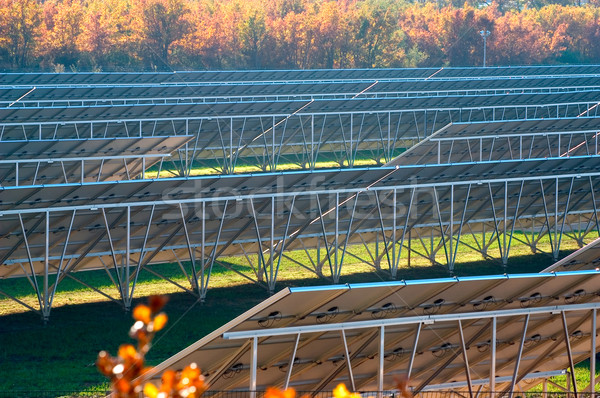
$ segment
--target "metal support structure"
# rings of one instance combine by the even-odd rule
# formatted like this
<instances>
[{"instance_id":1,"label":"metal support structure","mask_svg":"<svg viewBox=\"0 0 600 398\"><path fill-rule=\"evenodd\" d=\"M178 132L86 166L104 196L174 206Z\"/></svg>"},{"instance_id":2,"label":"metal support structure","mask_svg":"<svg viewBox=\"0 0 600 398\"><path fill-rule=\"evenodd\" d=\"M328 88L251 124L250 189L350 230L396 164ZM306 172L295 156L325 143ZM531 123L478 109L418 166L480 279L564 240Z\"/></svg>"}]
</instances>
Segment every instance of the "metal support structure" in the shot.
<instances>
[{"instance_id":1,"label":"metal support structure","mask_svg":"<svg viewBox=\"0 0 600 398\"><path fill-rule=\"evenodd\" d=\"M249 388L250 392L250 398L256 398L257 382L257 364L258 338L254 337L252 340L251 356L250 379L250 384Z\"/></svg>"},{"instance_id":2,"label":"metal support structure","mask_svg":"<svg viewBox=\"0 0 600 398\"><path fill-rule=\"evenodd\" d=\"M297 335L292 353L288 362L288 368L286 374L285 382L283 388L285 390L287 390L289 385L290 380L295 359L301 334L299 332Z\"/></svg>"},{"instance_id":3,"label":"metal support structure","mask_svg":"<svg viewBox=\"0 0 600 398\"><path fill-rule=\"evenodd\" d=\"M586 228L585 235L597 227L593 189L599 185L591 183L600 176L598 172L575 174L531 176L526 178L492 177L487 181L476 180L431 182L416 184L410 182L354 188L341 186L328 190L317 186L308 190L222 194L217 196L193 195L186 199L152 200L136 202L113 202L95 205L69 205L67 193L45 206L1 211L0 225L16 224L23 233L3 250L2 263L29 264L30 281L39 299L40 308L50 308L56 284L67 274L79 270L82 262L88 268L104 269L109 260L117 272L113 275L125 306L131 302L139 272L152 262L169 261L190 262L193 271L189 273L192 289L203 298L206 294L213 265L220 256L241 254L250 247L259 254L268 289L274 291L282 258L287 250L305 250L308 256L315 245L324 244L325 250L315 264L311 257L304 266L318 274L323 264L329 263L332 280L339 283L347 256L359 259L364 255L352 253L352 245L364 244L371 255L373 241L383 239L385 249L372 259L374 265L387 255L392 277L397 274L403 250L434 261L439 250L445 250L447 264L450 269L458 256L458 246L463 245L484 254L492 241L497 241L501 249L501 258L507 258L513 238L534 248L543 237L551 238L553 254L557 255L562 235L581 241L582 233L563 234L568 229ZM98 221L104 226L94 233L93 240L76 246L68 238L81 230L88 232ZM247 223L234 223L228 209L253 208L257 205ZM64 247L52 242L54 235L45 232L59 227L68 232ZM484 232L485 238L472 244L460 239L465 227L474 235ZM514 237L516 230L525 230L531 224L534 236ZM478 198L486 190L489 194L492 211ZM313 200L318 203L319 216L311 215ZM189 217L181 216L184 206L195 210ZM47 287L30 276L36 273L47 283ZM49 282L53 273L58 273L57 282L51 287ZM486 234L486 225L494 225L493 235ZM288 214L279 214L278 207L290 209ZM360 208L367 201L374 204L366 210ZM177 211L178 224L172 220L173 210ZM431 241L421 235L426 231L431 232ZM254 277L235 270L250 280L255 281ZM555 183L548 195L548 182ZM588 223L580 228L582 218ZM255 237L249 236L254 226ZM417 245L420 240L424 252ZM393 218L388 225L383 221ZM539 189L542 195L533 195ZM265 213L271 217L260 218ZM401 206L403 200L408 209Z\"/></svg>"},{"instance_id":4,"label":"metal support structure","mask_svg":"<svg viewBox=\"0 0 600 398\"><path fill-rule=\"evenodd\" d=\"M570 340L571 336L569 334L565 311L561 311L561 317L562 319L564 336L567 353L569 361L570 373L570 379L568 376L567 381L571 381L572 388L576 398L578 397L578 391L576 381L575 369L575 365L573 359L573 355L572 353Z\"/></svg>"},{"instance_id":5,"label":"metal support structure","mask_svg":"<svg viewBox=\"0 0 600 398\"><path fill-rule=\"evenodd\" d=\"M359 339L363 340L361 347L353 350L352 355L349 354L350 348L347 342L344 351L349 353L345 359L357 360L356 366L360 366L361 361L357 355L368 345L379 335L379 344L376 348L372 348L371 355L363 354L364 360L371 358L373 352L377 353L386 352L382 348L382 328L419 324L424 321L435 325L439 322L456 322L459 328L452 333L460 335L465 327L463 321L469 321L468 326L473 326L477 324L478 330L466 341L464 334L460 340L460 348L450 355L444 364L454 362L461 352L465 355L467 347L472 347L475 342L487 333L489 333L495 319L507 316L515 317L525 315L523 330L520 334L521 339L518 354L514 361L515 367L512 378L502 378L501 382L508 382L515 387L509 388L506 392L514 391L517 384L532 371L529 364L524 372L519 372L519 365L525 351L529 321L531 315L536 316L564 311L579 314L600 307L596 301L583 304L569 304L556 306L510 309L457 314L453 313L415 317L405 317L364 321L347 322L341 318L337 324L324 324L277 328L266 330L261 329L236 332L226 332L222 337L226 339L233 339L260 338L269 336L276 339L280 336L293 335L295 339L300 330L303 336L312 334L316 336L327 332L338 331L344 340L346 331L364 329L352 343L354 348ZM552 339L549 343L548 349L544 351L544 355L549 355L563 342ZM393 374L404 373L404 369L386 367L386 372ZM582 322L587 321L589 317L585 317L571 323L573 328L579 328ZM425 363L419 371L419 378L425 376L422 369L428 369L427 376L432 368ZM474 360L475 365L486 361L483 357L475 355ZM448 367L436 362L436 373L444 370ZM544 327L545 321L536 323L531 331ZM344 369L339 367L336 372L326 379L330 382L333 376ZM491 322L480 327L481 320L489 319ZM470 370L471 358L467 358L465 364ZM324 353L324 358L328 358L335 354L331 353ZM407 338L399 335L396 341L401 341ZM379 371L374 375L375 380L379 380ZM392 346L397 343L390 341L387 346ZM420 386L413 391L420 392L422 387ZM402 368L409 359L407 357L402 364ZM467 380L467 384L475 385L471 382ZM449 337L439 336L444 340ZM311 336L307 336L307 340L311 340ZM484 357L489 358L490 353Z\"/></svg>"},{"instance_id":6,"label":"metal support structure","mask_svg":"<svg viewBox=\"0 0 600 398\"><path fill-rule=\"evenodd\" d=\"M407 378L409 381L413 368L413 367L415 356L417 352L418 342L419 344L419 338L422 326L423 325L420 321L417 325L417 330L415 336L413 347L407 371Z\"/></svg>"},{"instance_id":7,"label":"metal support structure","mask_svg":"<svg viewBox=\"0 0 600 398\"><path fill-rule=\"evenodd\" d=\"M384 373L384 366L385 344L385 327L381 326L379 330L379 337L380 335L379 344L379 356L378 354L379 362L377 381L378 398L381 398L383 389Z\"/></svg>"},{"instance_id":8,"label":"metal support structure","mask_svg":"<svg viewBox=\"0 0 600 398\"><path fill-rule=\"evenodd\" d=\"M123 119L107 119L102 121L74 120L59 115L60 121L1 123L0 128L7 139L33 139L87 137L99 137L97 126L102 125L101 137L110 137L124 130L132 137L164 135L196 134L198 139L193 146L188 144L183 148L182 167L184 176L193 163L214 167L215 160L223 172L234 173L239 158L247 159L260 170L275 170L282 164L296 163L309 169L313 169L320 154L326 153L353 163L359 151L370 151L374 160L391 158L400 149L419 141L453 121L481 121L529 119L541 116L578 116L580 107L586 109L585 116L594 116L599 113L597 103L583 98L578 102L572 103L546 104L544 100L534 106L522 104L496 104L490 100L477 106L440 108L435 104L430 104L424 109L412 109L407 105L400 110L392 111L309 112L307 107L315 101L309 100L287 115L260 114L237 116L214 116L188 117L184 114L178 116ZM345 143L345 136L333 133L348 123L349 118L353 123L350 141ZM310 139L304 129L309 118L311 127ZM501 90L497 97L505 94L507 90Z\"/></svg>"},{"instance_id":9,"label":"metal support structure","mask_svg":"<svg viewBox=\"0 0 600 398\"><path fill-rule=\"evenodd\" d=\"M346 363L349 379L351 382L352 393L356 391L356 386L352 368L351 360L349 351L346 337L345 332L346 331L342 330L340 331L343 343Z\"/></svg>"},{"instance_id":10,"label":"metal support structure","mask_svg":"<svg viewBox=\"0 0 600 398\"><path fill-rule=\"evenodd\" d=\"M525 317L522 335L519 343L519 347L517 356L515 360L515 366L509 392L509 398L512 398L515 388L515 387L518 382L519 367L521 360L524 345L526 337L527 329L530 317L530 314L526 314Z\"/></svg>"},{"instance_id":11,"label":"metal support structure","mask_svg":"<svg viewBox=\"0 0 600 398\"><path fill-rule=\"evenodd\" d=\"M461 320L459 318L458 323L458 328L461 344L461 348L465 369L465 373L467 381L467 386L469 393L469 398L474 398L473 394L471 373L468 358L467 349L465 343L463 328Z\"/></svg>"},{"instance_id":12,"label":"metal support structure","mask_svg":"<svg viewBox=\"0 0 600 398\"><path fill-rule=\"evenodd\" d=\"M591 333L590 362L590 390L591 394L590 398L595 398L596 394L596 387L595 389L596 381L596 368L597 360L596 362L597 352L597 348L596 343L597 337L597 309L592 309L591 326Z\"/></svg>"},{"instance_id":13,"label":"metal support structure","mask_svg":"<svg viewBox=\"0 0 600 398\"><path fill-rule=\"evenodd\" d=\"M493 316L492 321L492 326L491 330L492 334L490 343L491 347L490 370L489 384L490 398L495 398L496 380L496 366L497 336L497 318Z\"/></svg>"}]
</instances>

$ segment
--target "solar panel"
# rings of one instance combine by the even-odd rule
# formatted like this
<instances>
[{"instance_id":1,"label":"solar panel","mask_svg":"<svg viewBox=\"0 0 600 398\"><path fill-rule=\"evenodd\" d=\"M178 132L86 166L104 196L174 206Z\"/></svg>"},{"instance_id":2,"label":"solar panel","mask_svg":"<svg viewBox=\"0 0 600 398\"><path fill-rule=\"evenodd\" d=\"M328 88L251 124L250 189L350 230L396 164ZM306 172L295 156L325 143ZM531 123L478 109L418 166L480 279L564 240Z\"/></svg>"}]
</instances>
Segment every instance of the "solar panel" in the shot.
<instances>
[{"instance_id":1,"label":"solar panel","mask_svg":"<svg viewBox=\"0 0 600 398\"><path fill-rule=\"evenodd\" d=\"M546 78L459 80L393 81L370 80L342 82L295 82L231 84L158 85L144 86L81 86L69 87L65 86L26 88L0 88L0 106L10 107L53 106L94 106L106 104L115 105L148 103L155 104L165 103L216 102L298 100L349 98L357 97L372 98L413 96L470 95L547 92L596 89L600 87L597 77L554 77Z\"/></svg>"},{"instance_id":2,"label":"solar panel","mask_svg":"<svg viewBox=\"0 0 600 398\"><path fill-rule=\"evenodd\" d=\"M557 272L592 269L598 270L600 266L600 238L588 244L542 271L543 272Z\"/></svg>"},{"instance_id":3,"label":"solar panel","mask_svg":"<svg viewBox=\"0 0 600 398\"><path fill-rule=\"evenodd\" d=\"M252 103L224 103L208 105L201 104L118 106L79 107L59 108L18 108L0 109L0 115L3 121L2 125L5 130L12 125L35 125L60 122L62 123L91 121L100 122L120 120L166 120L208 118L226 118L240 116L277 116L323 114L342 114L354 112L385 112L403 110L419 111L424 109L439 110L454 110L463 108L537 106L549 104L556 105L572 103L600 102L600 91L584 91L586 92L543 94L474 96L404 99L369 99L313 101L309 104L299 101Z\"/></svg>"},{"instance_id":4,"label":"solar panel","mask_svg":"<svg viewBox=\"0 0 600 398\"><path fill-rule=\"evenodd\" d=\"M8 141L3 143L0 149L0 187L54 184L64 183L117 180L140 178L145 170L168 156L191 139L192 136L183 136L97 139L20 141Z\"/></svg>"},{"instance_id":5,"label":"solar panel","mask_svg":"<svg viewBox=\"0 0 600 398\"><path fill-rule=\"evenodd\" d=\"M580 118L559 118L523 121L506 121L459 123L454 123L448 125L403 153L386 165L456 163L474 161L491 161L507 159L528 159L557 157L586 156L598 154L598 133L600 129L600 119L593 117L582 117Z\"/></svg>"},{"instance_id":6,"label":"solar panel","mask_svg":"<svg viewBox=\"0 0 600 398\"><path fill-rule=\"evenodd\" d=\"M410 374L409 384L414 394L436 384L462 382L494 376L498 378L495 391L502 391L527 376L534 377L535 373L556 371L570 367L569 356L576 363L589 358L591 341L600 342L591 322L600 306L599 291L600 271L514 275L374 283L285 289L158 365L151 373L156 375L167 369L179 369L195 361L203 371L211 390L263 390L268 386L291 386L300 391L330 391L341 381L354 391L378 391L395 388L395 377ZM495 358L495 371L490 367L491 358ZM495 343L491 342L493 330L497 333Z\"/></svg>"},{"instance_id":7,"label":"solar panel","mask_svg":"<svg viewBox=\"0 0 600 398\"><path fill-rule=\"evenodd\" d=\"M362 79L420 79L453 78L502 77L582 75L599 75L599 69L598 65L582 65L578 66L534 66L512 67L462 68L370 69L307 70L214 71L198 72L181 71L170 73L7 73L2 75L0 79L0 85L5 86L79 85L111 84L147 84L170 83L209 82L240 82L261 81L265 82L310 80L317 81L332 81Z\"/></svg>"},{"instance_id":8,"label":"solar panel","mask_svg":"<svg viewBox=\"0 0 600 398\"><path fill-rule=\"evenodd\" d=\"M256 103L116 106L57 108L25 108L0 110L2 139L7 140L97 137L119 137L149 135L196 134L197 138L187 155L206 167L216 165L227 174L233 172L239 159L265 170L275 170L280 163L293 163L313 168L319 154L329 154L340 164L353 164L359 150L367 151L372 159L390 161L403 148L422 139L450 122L485 120L527 119L544 117L595 116L599 108L595 105L600 101L599 92L572 93L439 98L340 100L333 101Z\"/></svg>"}]
</instances>

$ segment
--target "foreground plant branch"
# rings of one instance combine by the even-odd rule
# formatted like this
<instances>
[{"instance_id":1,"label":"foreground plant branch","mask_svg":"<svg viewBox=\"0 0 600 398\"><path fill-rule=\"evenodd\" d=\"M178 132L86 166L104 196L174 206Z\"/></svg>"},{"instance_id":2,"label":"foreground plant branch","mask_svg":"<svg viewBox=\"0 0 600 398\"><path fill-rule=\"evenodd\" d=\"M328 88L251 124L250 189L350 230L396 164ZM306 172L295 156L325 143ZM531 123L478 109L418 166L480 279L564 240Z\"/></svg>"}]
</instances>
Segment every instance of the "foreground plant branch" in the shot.
<instances>
[{"instance_id":1,"label":"foreground plant branch","mask_svg":"<svg viewBox=\"0 0 600 398\"><path fill-rule=\"evenodd\" d=\"M168 319L167 314L160 312L168 300L165 296L150 296L148 305L139 304L133 311L133 317L135 321L129 332L130 337L137 340L137 348L131 344L124 344L119 347L117 357L113 357L106 351L101 351L98 355L96 364L100 372L111 380L112 398L139 398L142 393L145 398L199 398L207 389L204 377L196 363L191 363L181 371L167 370L162 374L160 386L147 382L145 377L153 368L145 366L145 356L150 349L152 341L156 333L164 328ZM292 388L281 390L270 386L265 393L265 398L296 398L296 391ZM348 390L344 384L339 384L333 391L334 398L361 398L360 394ZM412 394L408 392L406 379L398 379L397 386L403 398L412 398ZM300 398L308 398L307 395Z\"/></svg>"},{"instance_id":2,"label":"foreground plant branch","mask_svg":"<svg viewBox=\"0 0 600 398\"><path fill-rule=\"evenodd\" d=\"M129 332L130 337L137 340L137 348L131 344L123 344L119 348L117 357L112 357L107 351L100 351L96 364L101 373L111 380L112 396L116 398L139 398L141 392L148 398L175 398L182 397L195 398L200 397L205 390L204 378L196 364L192 363L180 372L169 370L164 372L159 387L146 381L145 375L153 368L145 366L145 356L150 349L152 341L156 333L164 328L168 319L167 314L160 312L168 300L163 296L150 296L148 305L137 305L133 311L133 317L135 321Z\"/></svg>"}]
</instances>

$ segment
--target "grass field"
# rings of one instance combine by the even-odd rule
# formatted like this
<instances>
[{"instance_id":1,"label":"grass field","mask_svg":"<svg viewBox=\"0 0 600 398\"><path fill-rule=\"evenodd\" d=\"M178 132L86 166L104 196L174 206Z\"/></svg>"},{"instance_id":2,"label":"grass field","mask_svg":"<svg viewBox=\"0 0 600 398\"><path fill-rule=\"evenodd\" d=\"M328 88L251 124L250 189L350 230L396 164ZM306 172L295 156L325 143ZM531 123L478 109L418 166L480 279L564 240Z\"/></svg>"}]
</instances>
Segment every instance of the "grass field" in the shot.
<instances>
[{"instance_id":1,"label":"grass field","mask_svg":"<svg viewBox=\"0 0 600 398\"><path fill-rule=\"evenodd\" d=\"M96 370L94 363L98 351L105 349L114 354L119 344L128 341L127 332L132 323L131 316L114 303L73 281L66 280L60 284L50 321L44 326L38 315L7 299L0 300L0 391L23 390L61 390L78 391L98 389L103 390L108 387L102 376ZM201 304L191 295L179 292L175 286L148 273L142 273L136 293L137 301L150 294L168 294L170 298L166 308L170 321L165 331L158 336L147 358L151 364L156 364L172 355L266 298L268 294L264 287L251 283L227 268L215 267L206 302ZM529 247L515 242L507 268L503 268L498 261L483 260L481 256L464 246L460 247L456 275L470 275L537 272L553 262L552 258L545 253L531 254ZM318 277L291 261L283 261L277 290L287 286L319 285L331 283L325 277ZM434 278L448 276L447 268L431 265L429 260L413 255L409 268L405 251L397 279ZM341 283L351 283L390 280L389 273L384 270L378 271L352 257L347 257ZM0 289L7 291L28 303L35 304L36 300L25 280L0 280ZM103 271L91 271L78 274L86 282L116 297L116 291ZM187 283L176 265L166 264L155 266L162 273L182 284ZM248 272L250 268L244 258L226 258L225 261L238 270ZM567 239L561 257L578 248ZM306 254L294 251L290 256L300 262L306 261ZM537 249L542 252L549 252L549 242L543 239ZM365 248L352 248L358 258L367 255ZM492 245L488 253L497 257L497 247ZM581 384L588 376L582 366ZM442 262L443 250L438 255L438 260ZM465 236L465 243L474 244Z\"/></svg>"},{"instance_id":2,"label":"grass field","mask_svg":"<svg viewBox=\"0 0 600 398\"><path fill-rule=\"evenodd\" d=\"M190 172L190 176L219 175L223 174L222 166L215 164L208 166L194 164ZM159 167L155 165L145 172L145 178L168 178L177 176L177 172L170 167L176 166L175 162L166 169L161 169L159 175ZM266 172L261 167L244 162L240 162L235 168L235 174L261 173ZM347 161L341 163L334 160L319 160L315 168L318 169L337 169L341 167L348 167ZM379 167L385 160L381 158L379 162L371 159L358 159L353 163L353 167ZM306 170L300 163L278 163L275 171L283 171Z\"/></svg>"}]
</instances>

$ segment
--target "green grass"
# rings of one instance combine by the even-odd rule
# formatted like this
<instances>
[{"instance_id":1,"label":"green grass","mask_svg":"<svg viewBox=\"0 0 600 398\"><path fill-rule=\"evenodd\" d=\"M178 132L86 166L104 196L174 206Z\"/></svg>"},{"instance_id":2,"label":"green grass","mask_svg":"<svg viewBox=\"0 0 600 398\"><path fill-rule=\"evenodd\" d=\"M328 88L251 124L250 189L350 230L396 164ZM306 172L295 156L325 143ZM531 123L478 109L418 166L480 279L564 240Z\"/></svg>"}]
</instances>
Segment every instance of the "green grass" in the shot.
<instances>
[{"instance_id":1,"label":"green grass","mask_svg":"<svg viewBox=\"0 0 600 398\"><path fill-rule=\"evenodd\" d=\"M282 156L279 161L274 170L266 169L259 166L256 159L246 158L239 158L235 166L235 174L256 173L275 171L305 170L306 168L301 159L295 159L291 156ZM215 160L211 159L195 160L192 165L190 176L211 175L218 175L223 174L223 165ZM355 153L355 160L352 167L378 167L386 163L386 160L375 155L375 151L363 150ZM315 164L315 169L325 169L332 168L349 167L350 165L347 159L338 158L332 153L319 154ZM174 159L163 164L160 174L161 178L175 177L180 166L178 159ZM146 178L158 178L159 164L155 164L147 170L145 174ZM408 148L396 148L391 156L393 158L398 156Z\"/></svg>"},{"instance_id":2,"label":"green grass","mask_svg":"<svg viewBox=\"0 0 600 398\"><path fill-rule=\"evenodd\" d=\"M7 299L0 299L0 392L18 389L39 390L69 390L78 391L108 388L105 380L96 370L94 363L98 351L105 349L115 353L118 345L129 340L127 332L132 323L131 317L121 307L74 281L67 279L60 284L49 324L43 325L38 315ZM150 364L157 364L268 297L265 287L249 282L229 269L217 266L214 270L206 302L200 303L191 295L179 292L175 286L146 272L141 273L136 294L137 302L151 294L168 294L171 298L166 309L170 318L168 328L156 341L148 357ZM458 262L454 274L459 276L510 273L537 272L554 262L548 254L550 247L547 239L542 239L538 246L539 253L532 254L530 248L515 241L506 270L498 260L483 259L481 255L464 245L459 246ZM366 247L356 246L348 250L357 257L346 255L341 283L373 282L392 279L382 263L380 271L356 259L370 256ZM328 267L324 266L324 275L320 277L291 261L283 260L276 290L289 286L297 286L329 284ZM404 249L397 279L416 279L444 277L450 275L445 267L431 264L431 260L411 254L411 267ZM37 302L26 279L0 280L0 288L33 305ZM117 297L117 292L104 271L88 271L75 275L87 283ZM173 264L154 265L156 270L178 282L188 285L178 266ZM239 271L252 272L246 258L232 257L221 260ZM288 255L297 261L308 265L306 252L296 251ZM571 240L565 240L561 257L578 248ZM499 255L496 243L492 244L487 253L497 259ZM436 256L436 261L445 262L443 248ZM464 243L475 245L473 237L464 236ZM515 236L522 241L526 237L518 232ZM412 248L418 248L417 240L412 240ZM375 251L375 244L368 247L371 252ZM308 252L313 256L317 254L314 250ZM425 240L426 247L431 241Z\"/></svg>"},{"instance_id":3,"label":"green grass","mask_svg":"<svg viewBox=\"0 0 600 398\"><path fill-rule=\"evenodd\" d=\"M222 175L223 171L217 166L208 167L196 166L191 169L190 176L215 175ZM258 173L268 171L254 165L239 165L235 167L235 174L241 174ZM317 164L315 168L320 169L332 169L342 167L348 167L348 162L343 162L341 166L339 162L331 160L332 161L322 161ZM293 163L279 163L274 171L283 171L306 170L301 164ZM373 167L380 166L383 161L383 158L378 165L378 161L367 159L355 161L353 167ZM168 178L177 175L173 170L161 170L160 174L160 178ZM158 169L154 168L145 173L145 178L158 178Z\"/></svg>"},{"instance_id":4,"label":"green grass","mask_svg":"<svg viewBox=\"0 0 600 398\"><path fill-rule=\"evenodd\" d=\"M487 252L492 259L484 259L481 254L468 247L477 245L472 236L465 235L460 239L464 244L459 245L457 262L454 272L457 276L466 275L499 274L506 272L501 264L497 241L493 241ZM532 255L530 248L518 241L525 241L525 234L515 231L508 272L536 272L553 262L549 255L550 249L549 241L546 236L538 243L536 255ZM350 246L345 256L341 282L345 283L349 275L359 273L373 273L378 280L388 280L392 279L387 269L387 260L383 258L378 270L358 259L368 260L376 253L375 244L369 244L368 249L362 245ZM330 277L328 262L323 265L323 275L319 277L296 263L310 264L309 256L303 251L294 251L286 253L293 261L283 258L278 281L314 279L322 284L333 283ZM430 259L412 253L410 266L408 266L408 251L405 247L402 254L396 279L408 279L444 277L449 275L447 268L440 266L432 266ZM100 301L107 299L79 283L66 278L59 285L53 307ZM173 293L182 291L176 286L157 278L149 272L141 271L135 296L141 297L159 293ZM37 300L27 278L0 280L0 289L36 308ZM116 298L118 293L105 271L86 271L74 275L82 281L99 289ZM247 279L224 267L215 266L210 283L209 297L213 287L228 287L248 283ZM177 264L164 264L152 268L181 285L190 286ZM251 274L252 268L245 257L220 258L221 262L242 273ZM11 300L0 298L0 316L28 311L25 307ZM577 245L571 240L565 239L562 246L563 254L578 249ZM440 249L435 257L436 261L442 264L446 262L444 250ZM419 240L412 239L412 249L425 253ZM429 249L431 245L431 239L423 238L425 245ZM255 266L257 262L256 255L249 255L250 259ZM316 259L316 250L309 250L310 257ZM590 234L586 240L590 241L598 236ZM383 253L383 244L379 243L379 253ZM325 257L325 249L321 248L321 258ZM439 246L440 242L436 237L434 247Z\"/></svg>"}]
</instances>

